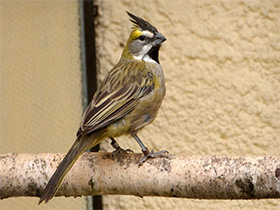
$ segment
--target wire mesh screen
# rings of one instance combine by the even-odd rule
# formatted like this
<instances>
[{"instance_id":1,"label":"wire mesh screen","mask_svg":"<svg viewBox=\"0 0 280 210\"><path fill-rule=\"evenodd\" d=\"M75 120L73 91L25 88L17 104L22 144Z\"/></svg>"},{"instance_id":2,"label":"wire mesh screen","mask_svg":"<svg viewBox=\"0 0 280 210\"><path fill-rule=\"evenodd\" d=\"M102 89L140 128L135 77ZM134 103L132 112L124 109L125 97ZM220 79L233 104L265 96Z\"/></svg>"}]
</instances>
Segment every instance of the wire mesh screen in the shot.
<instances>
[{"instance_id":1,"label":"wire mesh screen","mask_svg":"<svg viewBox=\"0 0 280 210\"><path fill-rule=\"evenodd\" d=\"M1 131L0 135L1 144L0 153L33 153L66 152L75 140L75 135L79 125L82 112L82 87L80 37L80 14L78 1L1 1L1 16L0 21L1 39L1 74ZM0 209L86 209L85 198L55 198L46 205L37 206L38 198L9 198L0 202Z\"/></svg>"}]
</instances>

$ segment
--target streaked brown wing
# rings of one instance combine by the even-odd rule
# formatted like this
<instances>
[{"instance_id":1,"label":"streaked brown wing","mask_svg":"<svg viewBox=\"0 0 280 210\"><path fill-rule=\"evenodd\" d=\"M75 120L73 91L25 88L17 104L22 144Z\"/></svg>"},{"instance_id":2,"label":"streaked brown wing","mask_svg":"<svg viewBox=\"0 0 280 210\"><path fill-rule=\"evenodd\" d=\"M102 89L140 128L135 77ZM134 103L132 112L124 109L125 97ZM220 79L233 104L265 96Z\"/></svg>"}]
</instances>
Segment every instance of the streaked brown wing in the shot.
<instances>
[{"instance_id":1,"label":"streaked brown wing","mask_svg":"<svg viewBox=\"0 0 280 210\"><path fill-rule=\"evenodd\" d=\"M136 105L138 100L142 97L148 94L152 91L154 87L151 78L145 78L146 81L139 84L139 82L135 82L131 84L123 86L110 93L106 90L98 92L91 103L87 108L84 115L81 127L81 131L85 134L95 131L104 127L112 123L121 118L133 110Z\"/></svg>"}]
</instances>

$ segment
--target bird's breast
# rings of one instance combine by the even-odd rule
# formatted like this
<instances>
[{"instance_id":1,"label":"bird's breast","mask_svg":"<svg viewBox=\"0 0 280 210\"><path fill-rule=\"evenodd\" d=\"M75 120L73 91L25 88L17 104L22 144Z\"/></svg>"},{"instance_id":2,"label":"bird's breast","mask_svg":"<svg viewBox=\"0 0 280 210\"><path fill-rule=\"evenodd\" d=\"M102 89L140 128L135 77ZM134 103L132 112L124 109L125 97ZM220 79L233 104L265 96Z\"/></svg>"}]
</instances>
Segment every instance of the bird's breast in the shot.
<instances>
[{"instance_id":1,"label":"bird's breast","mask_svg":"<svg viewBox=\"0 0 280 210\"><path fill-rule=\"evenodd\" d=\"M130 122L131 127L130 129L132 133L137 131L138 130L151 123L156 117L159 109L162 103L163 99L164 98L166 89L165 88L165 84L164 75L160 65L158 64L153 63L151 64L147 64L153 75L154 87L153 91L139 100L139 102L133 111L131 112L130 117L131 121Z\"/></svg>"}]
</instances>

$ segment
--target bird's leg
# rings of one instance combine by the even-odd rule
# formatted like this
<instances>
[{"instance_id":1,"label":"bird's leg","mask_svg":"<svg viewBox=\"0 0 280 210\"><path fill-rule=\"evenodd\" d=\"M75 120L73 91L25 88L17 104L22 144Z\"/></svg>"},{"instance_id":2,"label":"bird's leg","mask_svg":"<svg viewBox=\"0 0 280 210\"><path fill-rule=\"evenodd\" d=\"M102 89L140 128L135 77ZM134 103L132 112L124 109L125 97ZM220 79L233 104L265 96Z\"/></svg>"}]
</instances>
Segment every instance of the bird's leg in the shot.
<instances>
[{"instance_id":1,"label":"bird's leg","mask_svg":"<svg viewBox=\"0 0 280 210\"><path fill-rule=\"evenodd\" d=\"M166 157L166 153L168 153L168 151L164 150L157 152L152 151L154 150L149 151L149 150L143 143L137 135L132 136L134 137L137 142L140 146L144 155L144 157L139 161L139 165L142 165L148 158L165 157Z\"/></svg>"},{"instance_id":2,"label":"bird's leg","mask_svg":"<svg viewBox=\"0 0 280 210\"><path fill-rule=\"evenodd\" d=\"M129 149L122 149L119 145L115 140L114 138L110 137L111 141L111 144L114 149L116 149L111 153L115 156L121 153L126 153L130 152L133 153L133 150Z\"/></svg>"}]
</instances>

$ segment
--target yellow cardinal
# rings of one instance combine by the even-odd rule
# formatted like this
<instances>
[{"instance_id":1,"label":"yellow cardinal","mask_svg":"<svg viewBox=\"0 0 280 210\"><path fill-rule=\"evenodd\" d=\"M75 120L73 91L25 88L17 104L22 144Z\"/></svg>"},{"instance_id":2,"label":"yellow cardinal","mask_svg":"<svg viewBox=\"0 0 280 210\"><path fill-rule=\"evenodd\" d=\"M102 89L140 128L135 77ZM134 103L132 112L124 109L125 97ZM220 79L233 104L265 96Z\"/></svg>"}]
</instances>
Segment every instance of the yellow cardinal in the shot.
<instances>
[{"instance_id":1,"label":"yellow cardinal","mask_svg":"<svg viewBox=\"0 0 280 210\"><path fill-rule=\"evenodd\" d=\"M165 94L165 84L164 75L158 58L160 46L166 39L156 28L146 21L139 17L127 12L134 24L130 35L119 62L113 68L106 76L94 96L91 102L84 113L80 128L78 131L76 140L66 155L49 181L40 198L39 204L44 201L47 202L54 196L62 182L66 174L81 155L88 149L93 147L107 138L111 138L116 149L120 149L113 138L128 134L134 137L140 146L144 155L140 162L141 164L148 158L162 156L167 151L161 151L156 153L149 151L137 136L137 132L145 126L149 124L155 119Z\"/></svg>"}]
</instances>

